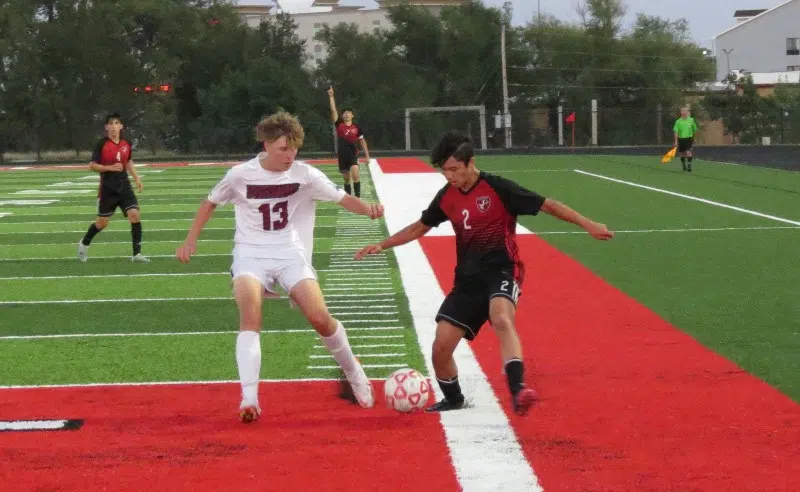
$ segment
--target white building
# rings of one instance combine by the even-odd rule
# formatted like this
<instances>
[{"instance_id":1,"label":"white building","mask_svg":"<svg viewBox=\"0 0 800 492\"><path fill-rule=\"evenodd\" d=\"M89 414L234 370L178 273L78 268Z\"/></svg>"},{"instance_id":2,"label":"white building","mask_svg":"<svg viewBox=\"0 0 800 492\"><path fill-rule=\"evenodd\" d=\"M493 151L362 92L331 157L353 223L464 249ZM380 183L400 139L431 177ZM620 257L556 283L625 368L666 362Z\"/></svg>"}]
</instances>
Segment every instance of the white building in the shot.
<instances>
[{"instance_id":1,"label":"white building","mask_svg":"<svg viewBox=\"0 0 800 492\"><path fill-rule=\"evenodd\" d=\"M443 7L461 5L466 0L375 0L379 8L375 9L367 9L357 6L347 6L339 5L339 0L313 0L309 7L296 11L288 11L297 25L297 33L300 39L306 42L306 50L311 64L323 59L326 55L326 48L318 41L313 38L325 26L333 27L339 24L355 24L361 33L370 33L378 30L391 28L387 7L401 3L426 7L437 15ZM272 5L264 5L255 6L237 6L241 21L252 27L256 27L267 18L273 12Z\"/></svg>"},{"instance_id":2,"label":"white building","mask_svg":"<svg viewBox=\"0 0 800 492\"><path fill-rule=\"evenodd\" d=\"M771 9L763 10L737 11L734 15L737 21L735 25L715 37L714 47L717 71L717 80L722 80L732 71L744 71L754 73L800 71L800 0L789 0Z\"/></svg>"}]
</instances>

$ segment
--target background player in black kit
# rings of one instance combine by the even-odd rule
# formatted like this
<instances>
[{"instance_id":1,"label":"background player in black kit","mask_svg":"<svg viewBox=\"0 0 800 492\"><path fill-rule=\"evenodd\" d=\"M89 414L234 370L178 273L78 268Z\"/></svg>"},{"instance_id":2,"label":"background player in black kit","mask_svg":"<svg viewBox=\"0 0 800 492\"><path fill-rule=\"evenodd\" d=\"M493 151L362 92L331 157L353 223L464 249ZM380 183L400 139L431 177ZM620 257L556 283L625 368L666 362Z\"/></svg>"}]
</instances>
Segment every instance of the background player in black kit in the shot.
<instances>
[{"instance_id":1,"label":"background player in black kit","mask_svg":"<svg viewBox=\"0 0 800 492\"><path fill-rule=\"evenodd\" d=\"M130 143L121 137L121 132L124 127L119 114L107 115L105 122L106 136L98 142L93 152L89 169L100 174L100 181L96 221L90 227L78 246L78 258L85 263L88 258L88 248L94 236L106 227L118 206L130 222L133 249L131 261L149 263L149 259L141 254L142 228L140 221L139 206L128 176L132 174L139 193L143 190L142 182L135 169L132 159L132 151Z\"/></svg>"},{"instance_id":2,"label":"background player in black kit","mask_svg":"<svg viewBox=\"0 0 800 492\"><path fill-rule=\"evenodd\" d=\"M352 109L346 108L339 116L336 105L332 86L328 91L331 116L335 125L338 142L338 151L337 155L339 170L343 177L345 192L360 197L360 184L357 143L361 144L368 164L370 159L368 147L361 129L353 120L354 114Z\"/></svg>"},{"instance_id":3,"label":"background player in black kit","mask_svg":"<svg viewBox=\"0 0 800 492\"><path fill-rule=\"evenodd\" d=\"M581 226L596 239L607 240L614 236L605 225L590 220L557 201L545 198L504 178L479 171L475 166L473 144L469 138L455 133L447 133L433 150L431 159L434 166L442 168L448 184L439 191L420 219L380 243L367 246L356 254L356 259L419 239L431 229L448 220L452 223L456 236L457 258L454 287L445 299L436 316L437 326L432 352L432 360L436 376L445 398L427 409L434 412L459 409L465 406L465 399L460 388L453 354L462 337L472 341L484 323L490 321L500 341L504 366L516 413L524 416L537 399L536 392L524 386L522 349L514 324L516 305L524 275L524 266L519 258L515 234L517 215L535 215L542 211L562 220Z\"/></svg>"}]
</instances>

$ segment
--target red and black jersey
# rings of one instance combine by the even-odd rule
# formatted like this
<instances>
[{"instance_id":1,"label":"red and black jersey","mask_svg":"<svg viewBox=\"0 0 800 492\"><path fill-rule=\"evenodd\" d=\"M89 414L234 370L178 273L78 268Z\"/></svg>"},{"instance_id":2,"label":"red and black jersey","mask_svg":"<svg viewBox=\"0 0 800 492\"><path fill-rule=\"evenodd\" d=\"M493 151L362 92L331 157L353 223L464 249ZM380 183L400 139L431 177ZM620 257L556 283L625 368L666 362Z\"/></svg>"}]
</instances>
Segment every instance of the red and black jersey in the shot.
<instances>
[{"instance_id":1,"label":"red and black jersey","mask_svg":"<svg viewBox=\"0 0 800 492\"><path fill-rule=\"evenodd\" d=\"M125 167L133 155L130 143L124 139L120 139L118 143L115 143L110 139L106 137L97 142L92 155L91 161L103 165L109 165L120 163ZM101 179L101 187L119 189L126 185L130 186L127 170L123 169L122 171L114 172L106 172L100 173Z\"/></svg>"},{"instance_id":2,"label":"red and black jersey","mask_svg":"<svg viewBox=\"0 0 800 492\"><path fill-rule=\"evenodd\" d=\"M358 153L358 147L357 145L360 138L363 138L363 134L361 129L355 122L349 125L345 124L341 117L336 122L335 126L339 144L339 152L347 152L354 155Z\"/></svg>"},{"instance_id":3,"label":"red and black jersey","mask_svg":"<svg viewBox=\"0 0 800 492\"><path fill-rule=\"evenodd\" d=\"M516 236L517 216L522 215L537 215L546 198L505 178L481 172L477 182L466 192L448 184L439 191L428 208L422 213L421 222L430 227L435 227L447 220L451 222L456 234L457 255L456 276L457 280L502 270L513 270L515 279L521 284L524 276L524 266L519 258Z\"/></svg>"}]
</instances>

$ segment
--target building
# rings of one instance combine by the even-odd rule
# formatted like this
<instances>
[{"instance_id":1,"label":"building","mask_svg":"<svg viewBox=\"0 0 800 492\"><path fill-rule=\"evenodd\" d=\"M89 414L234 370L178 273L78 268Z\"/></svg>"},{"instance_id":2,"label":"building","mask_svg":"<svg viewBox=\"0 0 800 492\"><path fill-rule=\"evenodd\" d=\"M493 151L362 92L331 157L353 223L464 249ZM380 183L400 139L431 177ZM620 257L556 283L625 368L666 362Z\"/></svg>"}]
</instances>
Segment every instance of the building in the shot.
<instances>
[{"instance_id":1,"label":"building","mask_svg":"<svg viewBox=\"0 0 800 492\"><path fill-rule=\"evenodd\" d=\"M736 70L757 73L800 71L800 0L789 0L771 9L763 10L739 10L734 13L737 24L715 37L715 49L717 80L722 80L732 71Z\"/></svg>"},{"instance_id":2,"label":"building","mask_svg":"<svg viewBox=\"0 0 800 492\"><path fill-rule=\"evenodd\" d=\"M339 5L339 0L314 0L309 6L301 10L293 11L287 11L292 17L297 26L297 35L305 42L309 63L313 65L326 57L326 47L314 39L315 35L326 26L335 26L339 24L355 24L360 32L367 33L390 28L388 7L402 3L425 7L437 15L444 7L461 5L466 0L375 0L378 5L378 9L366 9L360 6ZM268 17L272 11L272 5L249 6L236 6L242 22L252 27L256 27Z\"/></svg>"}]
</instances>

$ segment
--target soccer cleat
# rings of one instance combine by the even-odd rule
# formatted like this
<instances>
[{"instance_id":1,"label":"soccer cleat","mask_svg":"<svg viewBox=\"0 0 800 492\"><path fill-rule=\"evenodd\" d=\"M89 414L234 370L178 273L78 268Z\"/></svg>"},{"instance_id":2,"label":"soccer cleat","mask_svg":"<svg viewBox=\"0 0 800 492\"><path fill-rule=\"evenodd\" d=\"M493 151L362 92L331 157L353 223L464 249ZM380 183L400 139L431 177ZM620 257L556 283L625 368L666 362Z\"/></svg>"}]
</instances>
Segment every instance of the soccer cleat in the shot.
<instances>
[{"instance_id":1,"label":"soccer cleat","mask_svg":"<svg viewBox=\"0 0 800 492\"><path fill-rule=\"evenodd\" d=\"M84 263L88 261L88 250L89 246L85 245L80 241L78 247L77 256L80 261Z\"/></svg>"},{"instance_id":2,"label":"soccer cleat","mask_svg":"<svg viewBox=\"0 0 800 492\"><path fill-rule=\"evenodd\" d=\"M533 389L523 388L513 397L513 408L515 413L522 416L526 415L530 409L538 400L538 395Z\"/></svg>"},{"instance_id":3,"label":"soccer cleat","mask_svg":"<svg viewBox=\"0 0 800 492\"><path fill-rule=\"evenodd\" d=\"M359 363L354 371L349 374L345 373L346 376L355 397L360 406L364 408L370 408L374 406L374 397L372 385L362 367Z\"/></svg>"},{"instance_id":4,"label":"soccer cleat","mask_svg":"<svg viewBox=\"0 0 800 492\"><path fill-rule=\"evenodd\" d=\"M239 416L239 420L243 423L250 423L254 422L260 418L261 412L261 408L257 405L245 404L244 401L240 407Z\"/></svg>"},{"instance_id":5,"label":"soccer cleat","mask_svg":"<svg viewBox=\"0 0 800 492\"><path fill-rule=\"evenodd\" d=\"M150 259L140 253L137 254L131 257L131 261L134 262L150 263Z\"/></svg>"},{"instance_id":6,"label":"soccer cleat","mask_svg":"<svg viewBox=\"0 0 800 492\"><path fill-rule=\"evenodd\" d=\"M469 407L465 399L463 398L459 401L451 401L445 398L438 402L426 408L425 411L429 413L457 410Z\"/></svg>"}]
</instances>

